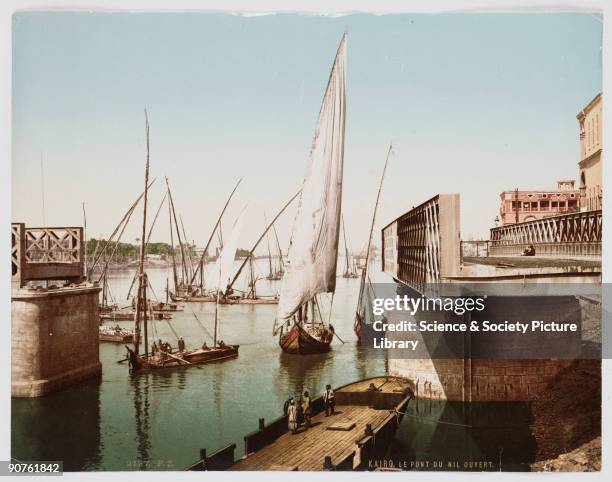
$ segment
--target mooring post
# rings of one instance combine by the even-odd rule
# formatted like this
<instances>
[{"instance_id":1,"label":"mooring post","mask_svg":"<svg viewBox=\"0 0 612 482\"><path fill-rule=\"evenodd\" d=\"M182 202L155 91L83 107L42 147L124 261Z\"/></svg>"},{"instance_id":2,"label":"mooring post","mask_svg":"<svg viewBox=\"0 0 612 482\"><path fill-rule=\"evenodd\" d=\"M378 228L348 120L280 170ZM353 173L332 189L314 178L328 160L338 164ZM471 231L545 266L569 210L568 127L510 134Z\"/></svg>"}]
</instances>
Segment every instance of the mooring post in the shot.
<instances>
[{"instance_id":1,"label":"mooring post","mask_svg":"<svg viewBox=\"0 0 612 482\"><path fill-rule=\"evenodd\" d=\"M264 430L265 426L265 422L264 418L259 418L259 429L260 431Z\"/></svg>"},{"instance_id":2,"label":"mooring post","mask_svg":"<svg viewBox=\"0 0 612 482\"><path fill-rule=\"evenodd\" d=\"M368 436L373 436L374 434L373 430L372 429L372 425L368 423L365 428L365 435Z\"/></svg>"},{"instance_id":3,"label":"mooring post","mask_svg":"<svg viewBox=\"0 0 612 482\"><path fill-rule=\"evenodd\" d=\"M331 456L327 455L324 458L323 468L326 470L333 470L334 468L333 463L332 465L332 460Z\"/></svg>"}]
</instances>

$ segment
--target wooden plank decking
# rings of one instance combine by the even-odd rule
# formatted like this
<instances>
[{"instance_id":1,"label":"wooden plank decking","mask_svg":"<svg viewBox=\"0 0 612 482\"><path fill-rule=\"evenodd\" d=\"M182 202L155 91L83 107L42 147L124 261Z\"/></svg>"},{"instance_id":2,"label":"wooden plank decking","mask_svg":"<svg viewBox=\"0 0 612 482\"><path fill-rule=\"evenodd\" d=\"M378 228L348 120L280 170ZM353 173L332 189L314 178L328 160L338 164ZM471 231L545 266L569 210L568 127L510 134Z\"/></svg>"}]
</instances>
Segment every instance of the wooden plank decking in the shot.
<instances>
[{"instance_id":1,"label":"wooden plank decking","mask_svg":"<svg viewBox=\"0 0 612 482\"><path fill-rule=\"evenodd\" d=\"M302 426L297 434L285 433L262 449L236 462L229 470L248 471L271 470L284 470L317 471L324 470L324 458L329 455L334 466L344 462L353 454L359 455L357 441L366 438L366 425L370 424L373 431L387 423L396 416L392 409L374 409L366 404L336 405L336 415L326 417L324 412L312 416L312 427L306 431ZM338 394L365 393L372 382L378 389L378 393L391 393L400 391L407 386L384 378L378 378L356 383L336 390L338 402L343 399ZM329 425L354 424L351 430L328 430Z\"/></svg>"},{"instance_id":2,"label":"wooden plank decking","mask_svg":"<svg viewBox=\"0 0 612 482\"><path fill-rule=\"evenodd\" d=\"M330 455L334 465L344 460L357 449L356 441L364 437L366 424L370 423L375 430L388 416L395 416L387 410L375 410L366 406L336 406L336 415L325 417L324 413L319 414L312 418L312 427L306 431L302 426L297 434L286 433L272 443L261 450L237 462L230 470L270 470L272 466L295 467L301 471L310 471L323 470L324 457ZM349 431L327 430L328 426L335 423L350 421L356 425Z\"/></svg>"}]
</instances>

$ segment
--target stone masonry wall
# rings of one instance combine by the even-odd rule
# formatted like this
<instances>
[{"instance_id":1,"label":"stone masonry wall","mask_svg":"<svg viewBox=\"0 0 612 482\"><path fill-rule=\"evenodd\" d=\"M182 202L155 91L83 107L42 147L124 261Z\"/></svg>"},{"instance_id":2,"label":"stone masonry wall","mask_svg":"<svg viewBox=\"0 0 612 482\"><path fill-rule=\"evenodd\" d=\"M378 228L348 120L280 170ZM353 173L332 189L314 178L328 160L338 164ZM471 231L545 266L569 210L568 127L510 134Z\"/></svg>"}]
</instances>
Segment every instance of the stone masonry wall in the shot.
<instances>
[{"instance_id":1,"label":"stone masonry wall","mask_svg":"<svg viewBox=\"0 0 612 482\"><path fill-rule=\"evenodd\" d=\"M47 291L38 291L25 289L15 290L12 297L12 396L29 397L45 395L86 379L101 377L101 365L99 359L98 327L99 323L98 300L99 288L90 286L61 288Z\"/></svg>"}]
</instances>

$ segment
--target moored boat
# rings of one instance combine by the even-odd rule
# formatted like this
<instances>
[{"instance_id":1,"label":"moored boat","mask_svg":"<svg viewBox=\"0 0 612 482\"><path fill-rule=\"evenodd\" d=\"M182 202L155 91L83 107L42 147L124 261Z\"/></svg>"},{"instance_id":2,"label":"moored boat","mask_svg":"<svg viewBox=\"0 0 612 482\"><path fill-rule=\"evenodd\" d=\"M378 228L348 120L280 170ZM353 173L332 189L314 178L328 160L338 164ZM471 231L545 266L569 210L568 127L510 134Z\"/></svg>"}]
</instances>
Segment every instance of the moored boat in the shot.
<instances>
[{"instance_id":1,"label":"moored boat","mask_svg":"<svg viewBox=\"0 0 612 482\"><path fill-rule=\"evenodd\" d=\"M99 327L99 341L107 342L120 343L126 343L130 342L133 338L134 332L130 330L124 329L118 326L112 327L103 325Z\"/></svg>"},{"instance_id":2,"label":"moored boat","mask_svg":"<svg viewBox=\"0 0 612 482\"><path fill-rule=\"evenodd\" d=\"M358 297L358 302L353 327L356 336L359 343L361 342L362 329L362 325L365 321L366 315L366 310L370 308L371 300L374 296L372 283L369 277L370 273L370 264L375 258L372 254L372 240L376 217L380 197L389 159L393 153L393 147L391 144L388 150L379 185L371 222L369 235L366 247L365 259L361 273L360 286Z\"/></svg>"},{"instance_id":3,"label":"moored boat","mask_svg":"<svg viewBox=\"0 0 612 482\"><path fill-rule=\"evenodd\" d=\"M314 326L296 324L287 332L280 336L279 343L283 351L287 353L304 355L318 353L322 353L330 350L330 345L334 335L334 330L332 326L312 325Z\"/></svg>"},{"instance_id":4,"label":"moored boat","mask_svg":"<svg viewBox=\"0 0 612 482\"><path fill-rule=\"evenodd\" d=\"M334 389L335 413L326 417L323 397L313 398L311 405L311 427L305 430L300 427L294 435L288 429L287 414L267 423L261 418L259 422L259 429L244 436L245 455L238 460L234 459L235 443L208 454L202 449L200 459L186 470L275 471L312 471L371 470L373 462L384 458L414 393L414 385L410 380L388 376L381 376L358 381Z\"/></svg>"},{"instance_id":5,"label":"moored boat","mask_svg":"<svg viewBox=\"0 0 612 482\"><path fill-rule=\"evenodd\" d=\"M273 331L273 335L278 335L280 348L288 353L301 355L328 351L334 335L334 328L323 318L318 296L323 293L332 293L331 302L335 291L341 211L342 184L344 156L346 43L348 36L344 33L333 62L318 118L306 173L300 193L300 199L293 227Z\"/></svg>"},{"instance_id":6,"label":"moored boat","mask_svg":"<svg viewBox=\"0 0 612 482\"><path fill-rule=\"evenodd\" d=\"M143 370L166 368L185 367L210 363L232 359L238 357L239 345L220 345L192 350L171 352L169 351L158 351L154 354L145 357L137 355L130 347L126 345L128 353L128 359L132 369Z\"/></svg>"}]
</instances>

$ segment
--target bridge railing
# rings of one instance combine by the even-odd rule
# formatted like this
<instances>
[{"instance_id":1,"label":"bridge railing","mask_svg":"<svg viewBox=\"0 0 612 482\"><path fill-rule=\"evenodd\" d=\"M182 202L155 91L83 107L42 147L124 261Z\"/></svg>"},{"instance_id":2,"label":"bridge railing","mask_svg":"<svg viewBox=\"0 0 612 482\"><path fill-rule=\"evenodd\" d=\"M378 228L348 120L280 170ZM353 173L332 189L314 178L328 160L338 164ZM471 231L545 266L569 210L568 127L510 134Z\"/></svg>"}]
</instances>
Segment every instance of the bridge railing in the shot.
<instances>
[{"instance_id":1,"label":"bridge railing","mask_svg":"<svg viewBox=\"0 0 612 482\"><path fill-rule=\"evenodd\" d=\"M490 250L490 256L520 256L526 248L533 244L537 256L545 256L556 257L560 256L601 257L602 233L602 210L593 211L577 212L558 215L542 219L492 228L490 232L491 243Z\"/></svg>"},{"instance_id":2,"label":"bridge railing","mask_svg":"<svg viewBox=\"0 0 612 482\"><path fill-rule=\"evenodd\" d=\"M80 280L83 276L84 256L83 227L74 227L26 228L24 223L13 223L11 227L12 242L11 257L13 285L23 286L27 281L42 280Z\"/></svg>"},{"instance_id":3,"label":"bridge railing","mask_svg":"<svg viewBox=\"0 0 612 482\"><path fill-rule=\"evenodd\" d=\"M383 270L394 278L418 289L426 284L437 283L447 276L457 276L460 264L460 235L459 194L439 194L419 205L386 226L382 231Z\"/></svg>"}]
</instances>

